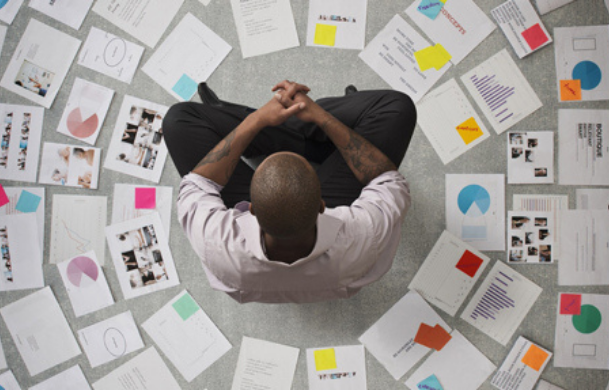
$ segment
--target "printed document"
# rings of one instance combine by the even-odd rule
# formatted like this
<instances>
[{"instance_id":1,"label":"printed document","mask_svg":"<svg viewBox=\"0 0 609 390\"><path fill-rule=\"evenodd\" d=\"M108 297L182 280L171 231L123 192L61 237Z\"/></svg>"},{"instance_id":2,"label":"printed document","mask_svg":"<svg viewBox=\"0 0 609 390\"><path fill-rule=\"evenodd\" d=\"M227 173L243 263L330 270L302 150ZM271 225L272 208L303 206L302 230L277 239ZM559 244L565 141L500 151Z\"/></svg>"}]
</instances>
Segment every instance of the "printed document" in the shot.
<instances>
[{"instance_id":1,"label":"printed document","mask_svg":"<svg viewBox=\"0 0 609 390\"><path fill-rule=\"evenodd\" d=\"M174 0L170 1L162 0L150 0L146 1L136 0L97 0L92 9L101 16L153 49L183 4L184 0Z\"/></svg>"},{"instance_id":2,"label":"printed document","mask_svg":"<svg viewBox=\"0 0 609 390\"><path fill-rule=\"evenodd\" d=\"M309 5L306 46L313 46L329 48L355 49L360 50L364 49L366 28L367 4L368 0L310 0Z\"/></svg>"},{"instance_id":3,"label":"printed document","mask_svg":"<svg viewBox=\"0 0 609 390\"><path fill-rule=\"evenodd\" d=\"M0 370L4 370L8 368L8 367L5 355L1 341L0 339Z\"/></svg>"},{"instance_id":4,"label":"printed document","mask_svg":"<svg viewBox=\"0 0 609 390\"><path fill-rule=\"evenodd\" d=\"M529 0L509 0L490 11L493 17L500 27L519 58L521 58L548 45L552 42L552 38L535 10Z\"/></svg>"},{"instance_id":5,"label":"printed document","mask_svg":"<svg viewBox=\"0 0 609 390\"><path fill-rule=\"evenodd\" d=\"M576 209L602 210L609 210L609 189L585 189L577 188L576 191Z\"/></svg>"},{"instance_id":6,"label":"printed document","mask_svg":"<svg viewBox=\"0 0 609 390\"><path fill-rule=\"evenodd\" d=\"M40 22L35 19L30 19L29 23L0 82L0 86L16 94L32 101L48 109L52 104L80 47L81 41L54 28Z\"/></svg>"},{"instance_id":7,"label":"printed document","mask_svg":"<svg viewBox=\"0 0 609 390\"><path fill-rule=\"evenodd\" d=\"M262 340L255 339L243 336L242 342L231 390L265 389L274 390L291 389L299 353L299 349Z\"/></svg>"},{"instance_id":8,"label":"printed document","mask_svg":"<svg viewBox=\"0 0 609 390\"><path fill-rule=\"evenodd\" d=\"M153 186L115 183L113 197L112 216L111 223L115 224L158 212L161 218L166 235L169 237L171 222L171 210L173 203L173 187L165 186Z\"/></svg>"},{"instance_id":9,"label":"printed document","mask_svg":"<svg viewBox=\"0 0 609 390\"><path fill-rule=\"evenodd\" d=\"M42 107L0 104L0 134L2 138L0 153L0 179L30 182L35 182L38 168L44 111Z\"/></svg>"},{"instance_id":10,"label":"printed document","mask_svg":"<svg viewBox=\"0 0 609 390\"><path fill-rule=\"evenodd\" d=\"M451 334L452 338L441 351L436 351L420 366L416 370L408 379L405 383L408 388L412 390L417 390L425 387L416 386L431 375L435 375L441 384L446 384L446 389L457 390L465 390L478 389L497 367L485 356L468 340L458 331L455 330Z\"/></svg>"},{"instance_id":11,"label":"printed document","mask_svg":"<svg viewBox=\"0 0 609 390\"><path fill-rule=\"evenodd\" d=\"M572 110L560 109L558 117L559 163L559 185L609 185L609 110L586 110L582 109Z\"/></svg>"},{"instance_id":12,"label":"printed document","mask_svg":"<svg viewBox=\"0 0 609 390\"><path fill-rule=\"evenodd\" d=\"M560 239L561 247L561 258L558 269L558 284L562 286L609 285L609 234L609 210L566 210L560 213L561 223Z\"/></svg>"},{"instance_id":13,"label":"printed document","mask_svg":"<svg viewBox=\"0 0 609 390\"><path fill-rule=\"evenodd\" d=\"M541 293L543 289L530 281L501 261L497 261L461 315L461 318L499 343L506 346L510 339Z\"/></svg>"},{"instance_id":14,"label":"printed document","mask_svg":"<svg viewBox=\"0 0 609 390\"><path fill-rule=\"evenodd\" d=\"M39 246L38 229L36 215L32 213L25 214L0 216L0 241L2 257L0 261L0 291L6 291L39 288L44 287L44 281L42 265L43 261L42 252Z\"/></svg>"},{"instance_id":15,"label":"printed document","mask_svg":"<svg viewBox=\"0 0 609 390\"><path fill-rule=\"evenodd\" d=\"M452 1L445 1L439 15L432 20L417 9L421 2L415 0L405 12L434 43L440 43L449 53L452 57L451 62L455 65L459 64L464 58L495 30L496 26L486 14L476 4L473 0L464 0Z\"/></svg>"},{"instance_id":16,"label":"printed document","mask_svg":"<svg viewBox=\"0 0 609 390\"><path fill-rule=\"evenodd\" d=\"M508 184L550 184L554 182L554 132L548 131L541 131L537 132L508 132L507 158L508 164Z\"/></svg>"},{"instance_id":17,"label":"printed document","mask_svg":"<svg viewBox=\"0 0 609 390\"><path fill-rule=\"evenodd\" d=\"M368 350L389 372L396 380L400 378L423 358L431 349L415 342L414 339L422 322L430 326L439 325L450 333L451 329L443 320L416 291L410 291L402 298L358 339Z\"/></svg>"},{"instance_id":18,"label":"printed document","mask_svg":"<svg viewBox=\"0 0 609 390\"><path fill-rule=\"evenodd\" d=\"M564 390L564 389L554 385L542 379L542 380L539 381L537 386L535 390Z\"/></svg>"},{"instance_id":19,"label":"printed document","mask_svg":"<svg viewBox=\"0 0 609 390\"><path fill-rule=\"evenodd\" d=\"M34 386L29 388L29 390L55 390L59 389L66 390L91 390L91 388L79 365L76 365Z\"/></svg>"},{"instance_id":20,"label":"printed document","mask_svg":"<svg viewBox=\"0 0 609 390\"><path fill-rule=\"evenodd\" d=\"M58 1L52 0L30 0L29 6L46 15L63 23L76 30L79 30L94 0L62 0Z\"/></svg>"},{"instance_id":21,"label":"printed document","mask_svg":"<svg viewBox=\"0 0 609 390\"><path fill-rule=\"evenodd\" d=\"M447 231L444 231L434 246L408 287L416 291L430 303L452 316L455 315L469 294L471 290L490 261L488 257Z\"/></svg>"},{"instance_id":22,"label":"printed document","mask_svg":"<svg viewBox=\"0 0 609 390\"><path fill-rule=\"evenodd\" d=\"M16 215L32 213L36 216L36 221L38 233L40 253L39 259L43 260L44 239L45 229L45 189L42 187L3 187L8 198L8 203L0 208L0 216L9 215Z\"/></svg>"},{"instance_id":23,"label":"printed document","mask_svg":"<svg viewBox=\"0 0 609 390\"><path fill-rule=\"evenodd\" d=\"M497 133L501 134L541 107L542 103L506 49L499 52L461 77L463 83Z\"/></svg>"},{"instance_id":24,"label":"printed document","mask_svg":"<svg viewBox=\"0 0 609 390\"><path fill-rule=\"evenodd\" d=\"M0 312L31 377L81 354L80 350L68 323L50 287L46 287L38 291L7 305L0 309Z\"/></svg>"},{"instance_id":25,"label":"printed document","mask_svg":"<svg viewBox=\"0 0 609 390\"><path fill-rule=\"evenodd\" d=\"M41 169L39 176L39 183L64 186L75 187L86 189L97 189L99 178L99 170L101 150L97 148L46 142L43 147Z\"/></svg>"},{"instance_id":26,"label":"printed document","mask_svg":"<svg viewBox=\"0 0 609 390\"><path fill-rule=\"evenodd\" d=\"M230 343L188 292L184 290L141 325L165 355L169 359L188 382L192 381L200 374L232 348Z\"/></svg>"},{"instance_id":27,"label":"printed document","mask_svg":"<svg viewBox=\"0 0 609 390\"><path fill-rule=\"evenodd\" d=\"M299 46L299 41L291 5L289 0L231 0L231 5L240 43L243 58L253 57Z\"/></svg>"},{"instance_id":28,"label":"printed document","mask_svg":"<svg viewBox=\"0 0 609 390\"><path fill-rule=\"evenodd\" d=\"M23 3L23 0L8 0L2 8L0 8L0 21L10 25L13 21L15 17Z\"/></svg>"},{"instance_id":29,"label":"printed document","mask_svg":"<svg viewBox=\"0 0 609 390\"><path fill-rule=\"evenodd\" d=\"M555 227L553 212L525 211L508 211L507 230L508 228L507 241L507 263L534 263L545 264L552 263L558 259L554 249L558 247L559 242L558 233Z\"/></svg>"},{"instance_id":30,"label":"printed document","mask_svg":"<svg viewBox=\"0 0 609 390\"><path fill-rule=\"evenodd\" d=\"M417 117L418 123L429 141L435 149L443 163L447 164L483 141L491 135L454 78L427 93L417 104Z\"/></svg>"},{"instance_id":31,"label":"printed document","mask_svg":"<svg viewBox=\"0 0 609 390\"><path fill-rule=\"evenodd\" d=\"M540 14L544 15L552 11L570 3L574 2L576 0L535 0L538 9Z\"/></svg>"},{"instance_id":32,"label":"printed document","mask_svg":"<svg viewBox=\"0 0 609 390\"><path fill-rule=\"evenodd\" d=\"M6 36L7 30L8 28L5 26L0 26L0 55L2 52L2 50Z\"/></svg>"},{"instance_id":33,"label":"printed document","mask_svg":"<svg viewBox=\"0 0 609 390\"><path fill-rule=\"evenodd\" d=\"M360 345L354 346L346 346L315 348L310 348L306 350L306 355L309 389L312 390L367 390L365 353L364 346Z\"/></svg>"},{"instance_id":34,"label":"printed document","mask_svg":"<svg viewBox=\"0 0 609 390\"><path fill-rule=\"evenodd\" d=\"M141 69L170 94L180 101L189 101L197 91L198 84L207 80L232 49L230 45L189 12Z\"/></svg>"},{"instance_id":35,"label":"printed document","mask_svg":"<svg viewBox=\"0 0 609 390\"><path fill-rule=\"evenodd\" d=\"M495 387L501 390L532 390L552 356L551 352L528 340L521 336L519 336L509 353L500 367L491 380L491 384Z\"/></svg>"},{"instance_id":36,"label":"printed document","mask_svg":"<svg viewBox=\"0 0 609 390\"><path fill-rule=\"evenodd\" d=\"M5 390L21 390L21 388L16 380L16 379L13 373L9 370L0 375L0 388L4 389Z\"/></svg>"},{"instance_id":37,"label":"printed document","mask_svg":"<svg viewBox=\"0 0 609 390\"><path fill-rule=\"evenodd\" d=\"M431 46L429 42L420 35L399 15L395 15L379 34L373 39L358 56L369 66L386 82L394 89L405 93L410 96L416 104L433 86L444 73L450 68L450 63L438 70L432 69L421 71L414 55L415 52Z\"/></svg>"}]
</instances>

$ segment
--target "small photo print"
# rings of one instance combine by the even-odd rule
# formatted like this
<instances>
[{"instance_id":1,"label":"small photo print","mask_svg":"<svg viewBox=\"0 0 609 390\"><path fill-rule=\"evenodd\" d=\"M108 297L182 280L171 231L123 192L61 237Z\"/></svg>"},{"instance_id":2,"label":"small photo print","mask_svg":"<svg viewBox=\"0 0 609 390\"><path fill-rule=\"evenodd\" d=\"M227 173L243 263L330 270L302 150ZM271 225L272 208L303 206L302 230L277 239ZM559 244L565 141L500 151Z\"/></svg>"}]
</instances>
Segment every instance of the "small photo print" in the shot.
<instances>
[{"instance_id":1,"label":"small photo print","mask_svg":"<svg viewBox=\"0 0 609 390\"><path fill-rule=\"evenodd\" d=\"M93 189L97 188L99 172L100 150L96 148L84 147L70 145L50 143L45 143L43 150L41 168L39 180L40 183Z\"/></svg>"},{"instance_id":2,"label":"small photo print","mask_svg":"<svg viewBox=\"0 0 609 390\"><path fill-rule=\"evenodd\" d=\"M512 262L522 262L523 260L523 250L510 250L509 253L509 261Z\"/></svg>"},{"instance_id":3,"label":"small photo print","mask_svg":"<svg viewBox=\"0 0 609 390\"><path fill-rule=\"evenodd\" d=\"M534 176L537 177L547 177L548 175L548 169L546 168L535 168L534 172Z\"/></svg>"},{"instance_id":4,"label":"small photo print","mask_svg":"<svg viewBox=\"0 0 609 390\"><path fill-rule=\"evenodd\" d=\"M531 150L526 150L525 153L525 162L534 162L535 160L535 156L533 151Z\"/></svg>"},{"instance_id":5,"label":"small photo print","mask_svg":"<svg viewBox=\"0 0 609 390\"><path fill-rule=\"evenodd\" d=\"M523 245L523 241L521 237L514 235L512 235L512 247L522 247Z\"/></svg>"},{"instance_id":6,"label":"small photo print","mask_svg":"<svg viewBox=\"0 0 609 390\"><path fill-rule=\"evenodd\" d=\"M515 216L511 218L511 228L514 229L521 229L527 224L530 222L530 218L522 216Z\"/></svg>"},{"instance_id":7,"label":"small photo print","mask_svg":"<svg viewBox=\"0 0 609 390\"><path fill-rule=\"evenodd\" d=\"M13 112L8 112L4 114L4 120L0 129L1 138L0 151L0 168L8 168L9 151L11 143L11 139L15 139L18 144L17 170L21 171L25 171L27 158L28 146L32 117L31 113L23 113L23 118L21 123L13 123Z\"/></svg>"},{"instance_id":8,"label":"small photo print","mask_svg":"<svg viewBox=\"0 0 609 390\"><path fill-rule=\"evenodd\" d=\"M15 79L15 84L44 98L51 87L55 74L48 70L32 63L25 58L21 67Z\"/></svg>"},{"instance_id":9,"label":"small photo print","mask_svg":"<svg viewBox=\"0 0 609 390\"><path fill-rule=\"evenodd\" d=\"M154 225L147 225L137 229L121 233L116 236L121 245L125 250L121 251L122 260L127 274L129 278L130 288L135 289L166 281L169 279L155 232Z\"/></svg>"},{"instance_id":10,"label":"small photo print","mask_svg":"<svg viewBox=\"0 0 609 390\"><path fill-rule=\"evenodd\" d=\"M529 138L527 141L527 144L528 148L533 148L537 147L539 143L538 139L533 138Z\"/></svg>"},{"instance_id":11,"label":"small photo print","mask_svg":"<svg viewBox=\"0 0 609 390\"><path fill-rule=\"evenodd\" d=\"M119 161L134 165L150 170L154 169L156 160L163 137L162 126L163 116L156 111L136 106L131 106L129 114L129 121L125 123L121 138L121 143L116 158Z\"/></svg>"},{"instance_id":12,"label":"small photo print","mask_svg":"<svg viewBox=\"0 0 609 390\"><path fill-rule=\"evenodd\" d=\"M330 14L332 15L328 15L320 14L318 20L321 21L344 22L353 23L357 23L357 19L354 17L336 15Z\"/></svg>"},{"instance_id":13,"label":"small photo print","mask_svg":"<svg viewBox=\"0 0 609 390\"><path fill-rule=\"evenodd\" d=\"M543 227L548 226L548 223L547 218L535 218L535 222L534 222L536 227Z\"/></svg>"},{"instance_id":14,"label":"small photo print","mask_svg":"<svg viewBox=\"0 0 609 390\"><path fill-rule=\"evenodd\" d=\"M535 243L535 233L533 232L528 232L526 233L525 234L525 244L529 245Z\"/></svg>"},{"instance_id":15,"label":"small photo print","mask_svg":"<svg viewBox=\"0 0 609 390\"><path fill-rule=\"evenodd\" d=\"M511 157L512 159L516 159L523 155L523 148L519 147L513 147L511 150Z\"/></svg>"},{"instance_id":16,"label":"small photo print","mask_svg":"<svg viewBox=\"0 0 609 390\"><path fill-rule=\"evenodd\" d=\"M548 229L540 229L538 233L538 237L540 241L543 241L547 239L550 235L550 233Z\"/></svg>"},{"instance_id":17,"label":"small photo print","mask_svg":"<svg viewBox=\"0 0 609 390\"><path fill-rule=\"evenodd\" d=\"M527 248L527 255L530 256L536 256L538 255L538 251L537 247L531 246Z\"/></svg>"},{"instance_id":18,"label":"small photo print","mask_svg":"<svg viewBox=\"0 0 609 390\"><path fill-rule=\"evenodd\" d=\"M522 145L523 143L523 137L522 133L509 133L509 143L512 145Z\"/></svg>"},{"instance_id":19,"label":"small photo print","mask_svg":"<svg viewBox=\"0 0 609 390\"><path fill-rule=\"evenodd\" d=\"M542 262L552 262L552 252L551 245L540 245L539 248L539 261Z\"/></svg>"}]
</instances>

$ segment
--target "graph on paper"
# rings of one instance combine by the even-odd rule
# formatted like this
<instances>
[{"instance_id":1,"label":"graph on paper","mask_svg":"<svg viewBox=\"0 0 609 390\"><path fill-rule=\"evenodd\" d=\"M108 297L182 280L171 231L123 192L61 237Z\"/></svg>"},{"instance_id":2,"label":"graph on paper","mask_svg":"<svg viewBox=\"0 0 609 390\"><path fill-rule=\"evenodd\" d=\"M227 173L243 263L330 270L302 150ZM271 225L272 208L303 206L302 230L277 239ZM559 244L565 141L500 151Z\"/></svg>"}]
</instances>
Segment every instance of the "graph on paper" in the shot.
<instances>
[{"instance_id":1,"label":"graph on paper","mask_svg":"<svg viewBox=\"0 0 609 390\"><path fill-rule=\"evenodd\" d=\"M50 262L55 264L89 251L94 250L100 265L102 266L105 253L105 236L104 229L106 225L107 211L107 198L94 196L54 195L53 200L51 235Z\"/></svg>"},{"instance_id":2,"label":"graph on paper","mask_svg":"<svg viewBox=\"0 0 609 390\"><path fill-rule=\"evenodd\" d=\"M501 261L497 261L492 269L461 315L461 318L503 345L507 345L510 339L541 293L541 288L518 273Z\"/></svg>"},{"instance_id":3,"label":"graph on paper","mask_svg":"<svg viewBox=\"0 0 609 390\"><path fill-rule=\"evenodd\" d=\"M462 81L487 119L498 134L502 133L541 107L542 103L506 49L504 49L461 77Z\"/></svg>"}]
</instances>

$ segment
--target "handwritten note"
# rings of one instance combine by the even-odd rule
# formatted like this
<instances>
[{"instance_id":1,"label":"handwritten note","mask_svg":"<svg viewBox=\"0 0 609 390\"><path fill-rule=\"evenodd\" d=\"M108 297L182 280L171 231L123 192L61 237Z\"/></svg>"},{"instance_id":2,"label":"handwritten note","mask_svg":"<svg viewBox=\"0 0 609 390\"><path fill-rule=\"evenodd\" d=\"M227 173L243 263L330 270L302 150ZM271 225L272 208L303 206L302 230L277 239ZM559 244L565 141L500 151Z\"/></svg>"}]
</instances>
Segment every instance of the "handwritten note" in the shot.
<instances>
[{"instance_id":1,"label":"handwritten note","mask_svg":"<svg viewBox=\"0 0 609 390\"><path fill-rule=\"evenodd\" d=\"M455 128L467 146L469 144L484 134L480 127L477 123L473 116L471 117Z\"/></svg>"},{"instance_id":2,"label":"handwritten note","mask_svg":"<svg viewBox=\"0 0 609 390\"><path fill-rule=\"evenodd\" d=\"M437 324L433 327L422 322L417 333L414 340L416 344L417 343L430 348L440 351L448 342L452 337L444 328Z\"/></svg>"},{"instance_id":3,"label":"handwritten note","mask_svg":"<svg viewBox=\"0 0 609 390\"><path fill-rule=\"evenodd\" d=\"M137 187L135 190L135 209L156 209L156 188L141 187Z\"/></svg>"},{"instance_id":4,"label":"handwritten note","mask_svg":"<svg viewBox=\"0 0 609 390\"><path fill-rule=\"evenodd\" d=\"M16 205L16 210L25 213L31 213L36 212L41 201L41 197L30 192L25 190L23 190L20 195L20 196Z\"/></svg>"},{"instance_id":5,"label":"handwritten note","mask_svg":"<svg viewBox=\"0 0 609 390\"><path fill-rule=\"evenodd\" d=\"M337 26L333 25L320 24L316 24L314 39L314 43L318 45L331 46L335 46L335 41L337 29Z\"/></svg>"},{"instance_id":6,"label":"handwritten note","mask_svg":"<svg viewBox=\"0 0 609 390\"><path fill-rule=\"evenodd\" d=\"M419 383L417 386L419 390L443 390L443 388L440 383L438 379L435 375L432 374L432 375L428 377Z\"/></svg>"},{"instance_id":7,"label":"handwritten note","mask_svg":"<svg viewBox=\"0 0 609 390\"><path fill-rule=\"evenodd\" d=\"M522 363L535 370L535 371L539 371L544 364L546 360L549 356L549 354L540 348L533 344L531 344L527 352L522 359Z\"/></svg>"},{"instance_id":8,"label":"handwritten note","mask_svg":"<svg viewBox=\"0 0 609 390\"><path fill-rule=\"evenodd\" d=\"M336 351L332 348L325 349L319 350L314 351L314 357L316 369L318 371L322 371L327 370L336 369L337 367L335 352Z\"/></svg>"},{"instance_id":9,"label":"handwritten note","mask_svg":"<svg viewBox=\"0 0 609 390\"><path fill-rule=\"evenodd\" d=\"M437 17L444 5L445 1L439 0L422 0L420 4L417 8L419 12L433 20Z\"/></svg>"},{"instance_id":10,"label":"handwritten note","mask_svg":"<svg viewBox=\"0 0 609 390\"><path fill-rule=\"evenodd\" d=\"M0 207L1 207L9 203L9 199L1 183L0 186Z\"/></svg>"},{"instance_id":11,"label":"handwritten note","mask_svg":"<svg viewBox=\"0 0 609 390\"><path fill-rule=\"evenodd\" d=\"M561 294L560 299L560 315L581 315L581 304L582 298L581 294Z\"/></svg>"},{"instance_id":12,"label":"handwritten note","mask_svg":"<svg viewBox=\"0 0 609 390\"><path fill-rule=\"evenodd\" d=\"M560 91L561 101L580 101L582 98L581 84L581 80L560 80Z\"/></svg>"}]
</instances>

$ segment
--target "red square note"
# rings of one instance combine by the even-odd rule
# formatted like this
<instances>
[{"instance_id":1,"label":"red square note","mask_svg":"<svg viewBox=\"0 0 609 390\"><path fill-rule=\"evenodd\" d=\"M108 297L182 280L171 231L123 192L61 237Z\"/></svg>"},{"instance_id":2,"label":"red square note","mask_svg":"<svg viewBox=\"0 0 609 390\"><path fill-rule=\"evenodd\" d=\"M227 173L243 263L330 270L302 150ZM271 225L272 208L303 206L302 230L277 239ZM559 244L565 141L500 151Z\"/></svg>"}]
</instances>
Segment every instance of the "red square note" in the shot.
<instances>
[{"instance_id":1,"label":"red square note","mask_svg":"<svg viewBox=\"0 0 609 390\"><path fill-rule=\"evenodd\" d=\"M0 207L5 205L5 204L9 203L9 199L1 183L0 185Z\"/></svg>"},{"instance_id":2,"label":"red square note","mask_svg":"<svg viewBox=\"0 0 609 390\"><path fill-rule=\"evenodd\" d=\"M460 270L469 276L473 278L483 262L484 261L468 250L466 250L457 264L456 263L456 268Z\"/></svg>"},{"instance_id":3,"label":"red square note","mask_svg":"<svg viewBox=\"0 0 609 390\"><path fill-rule=\"evenodd\" d=\"M582 298L580 294L561 294L560 303L560 315L581 315L581 300Z\"/></svg>"},{"instance_id":4,"label":"red square note","mask_svg":"<svg viewBox=\"0 0 609 390\"><path fill-rule=\"evenodd\" d=\"M449 333L444 330L440 325L436 324L434 328L422 322L417 333L414 340L417 343L427 347L438 351L441 350L452 337Z\"/></svg>"},{"instance_id":5,"label":"red square note","mask_svg":"<svg viewBox=\"0 0 609 390\"><path fill-rule=\"evenodd\" d=\"M138 187L135 190L135 209L156 209L156 188Z\"/></svg>"},{"instance_id":6,"label":"red square note","mask_svg":"<svg viewBox=\"0 0 609 390\"><path fill-rule=\"evenodd\" d=\"M545 32L543 30L539 23L529 28L522 32L522 36L526 41L531 49L532 50L536 49L548 41L549 39Z\"/></svg>"}]
</instances>

